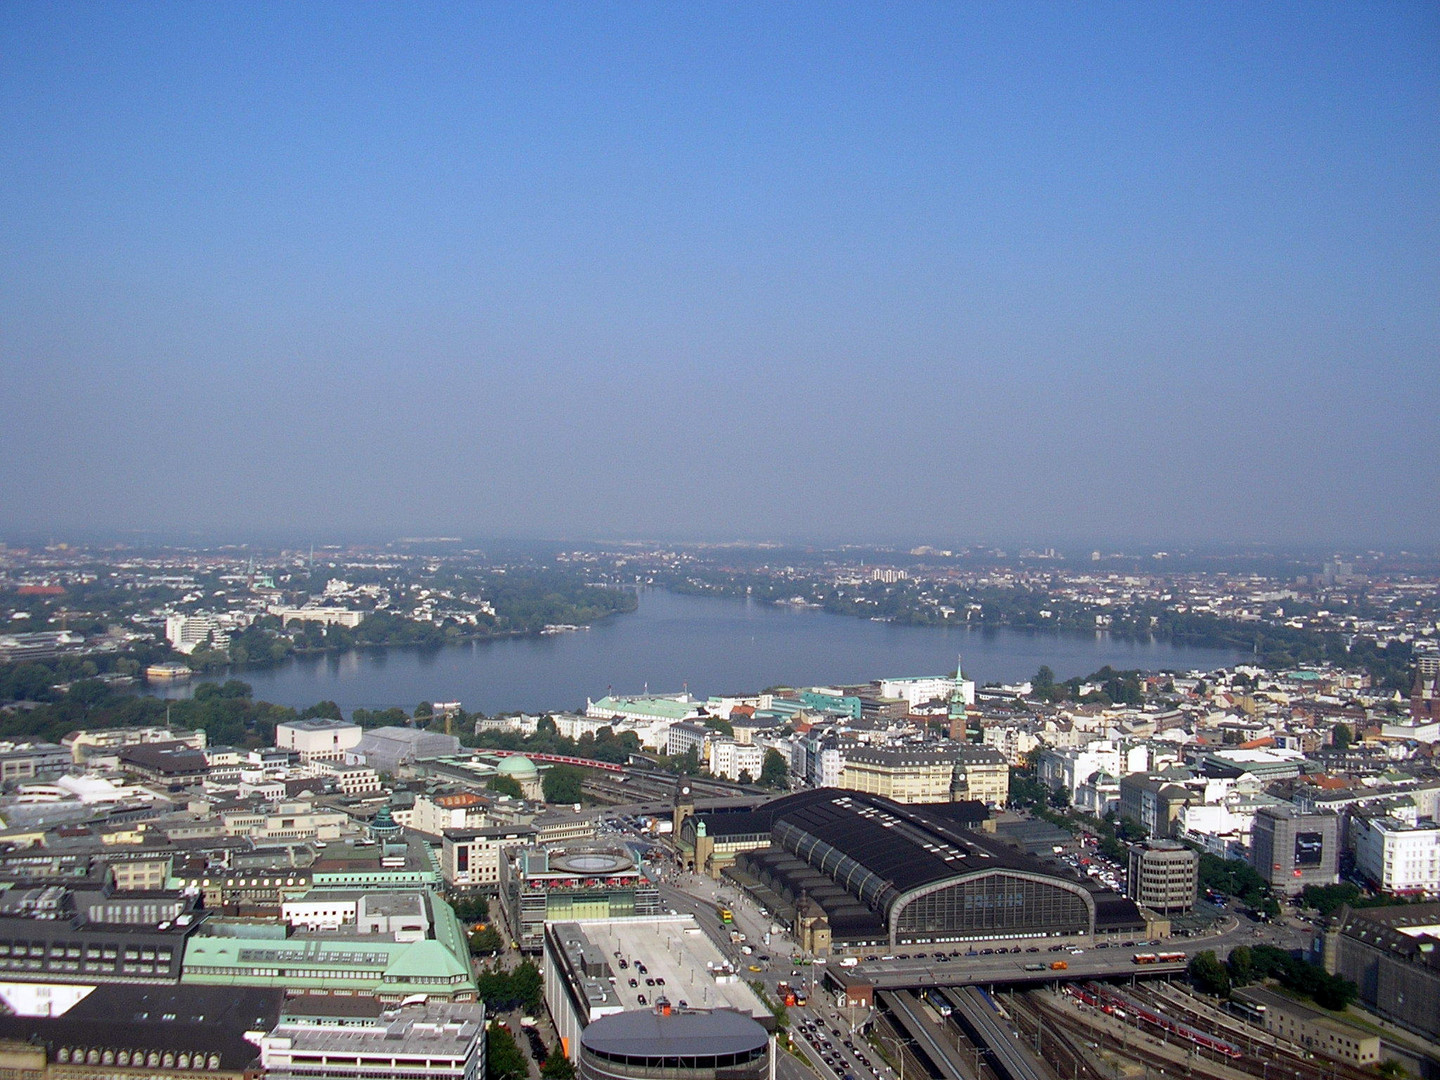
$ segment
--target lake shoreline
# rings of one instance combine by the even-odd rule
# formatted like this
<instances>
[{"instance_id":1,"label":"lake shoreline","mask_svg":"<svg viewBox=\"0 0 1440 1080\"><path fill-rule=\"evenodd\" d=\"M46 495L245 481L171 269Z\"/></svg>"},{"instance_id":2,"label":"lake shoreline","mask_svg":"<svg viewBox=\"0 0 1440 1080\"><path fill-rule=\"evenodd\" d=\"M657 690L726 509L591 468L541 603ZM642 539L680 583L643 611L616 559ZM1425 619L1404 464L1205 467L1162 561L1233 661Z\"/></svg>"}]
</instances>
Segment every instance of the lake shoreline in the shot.
<instances>
[{"instance_id":1,"label":"lake shoreline","mask_svg":"<svg viewBox=\"0 0 1440 1080\"><path fill-rule=\"evenodd\" d=\"M1023 682L1045 664L1061 679L1087 675L1108 665L1117 670L1208 670L1237 662L1238 652L1170 645L1160 640L1123 640L1103 630L1092 633L1004 628L915 627L744 599L696 597L656 588L640 591L637 609L603 616L582 633L511 633L442 644L379 645L298 653L274 664L198 672L182 685L146 686L147 695L171 699L192 696L195 685L235 678L251 683L258 698L301 709L327 699L351 709L411 708L420 701L461 700L467 710L487 713L583 709L586 700L613 693L694 691L698 696L749 686L751 694L766 686L854 684L873 679L954 672L957 655L963 655L967 676L981 682Z\"/></svg>"}]
</instances>

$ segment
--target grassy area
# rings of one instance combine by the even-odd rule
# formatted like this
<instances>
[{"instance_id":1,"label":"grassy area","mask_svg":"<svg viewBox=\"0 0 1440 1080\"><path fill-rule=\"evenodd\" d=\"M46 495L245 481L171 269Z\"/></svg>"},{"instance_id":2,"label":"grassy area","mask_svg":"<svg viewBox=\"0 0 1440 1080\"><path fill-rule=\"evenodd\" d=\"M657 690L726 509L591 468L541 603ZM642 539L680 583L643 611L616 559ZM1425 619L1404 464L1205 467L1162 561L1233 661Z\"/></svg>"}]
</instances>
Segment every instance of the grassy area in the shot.
<instances>
[{"instance_id":1,"label":"grassy area","mask_svg":"<svg viewBox=\"0 0 1440 1080\"><path fill-rule=\"evenodd\" d=\"M1339 1012L1325 1008L1306 995L1285 987L1277 982L1268 982L1263 984L1265 989L1291 1000L1311 1010L1334 1020L1379 1036L1391 1037L1391 1034L1379 1026L1357 1015L1348 1009Z\"/></svg>"}]
</instances>

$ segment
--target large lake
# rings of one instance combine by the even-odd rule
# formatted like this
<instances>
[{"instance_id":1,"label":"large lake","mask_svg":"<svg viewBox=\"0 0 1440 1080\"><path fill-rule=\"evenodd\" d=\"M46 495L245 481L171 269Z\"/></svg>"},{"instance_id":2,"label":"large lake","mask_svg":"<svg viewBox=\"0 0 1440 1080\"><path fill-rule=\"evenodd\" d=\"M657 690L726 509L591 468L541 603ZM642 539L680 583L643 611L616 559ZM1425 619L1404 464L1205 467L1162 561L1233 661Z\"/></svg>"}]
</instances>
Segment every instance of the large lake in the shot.
<instances>
[{"instance_id":1,"label":"large lake","mask_svg":"<svg viewBox=\"0 0 1440 1080\"><path fill-rule=\"evenodd\" d=\"M577 709L606 693L677 692L687 687L692 694L752 693L773 685L818 685L865 682L873 678L953 673L957 655L963 655L966 675L978 681L1021 681L1046 664L1062 679L1087 674L1108 664L1118 668L1208 670L1235 662L1235 653L1091 635L911 627L735 599L690 597L652 589L641 594L638 610L572 633L426 649L390 648L295 659L275 668L245 670L233 675L252 684L257 698L300 708L325 700L336 701L347 715L356 707L412 709L419 701L458 701L469 711L487 712ZM152 690L166 697L187 697L199 681Z\"/></svg>"}]
</instances>

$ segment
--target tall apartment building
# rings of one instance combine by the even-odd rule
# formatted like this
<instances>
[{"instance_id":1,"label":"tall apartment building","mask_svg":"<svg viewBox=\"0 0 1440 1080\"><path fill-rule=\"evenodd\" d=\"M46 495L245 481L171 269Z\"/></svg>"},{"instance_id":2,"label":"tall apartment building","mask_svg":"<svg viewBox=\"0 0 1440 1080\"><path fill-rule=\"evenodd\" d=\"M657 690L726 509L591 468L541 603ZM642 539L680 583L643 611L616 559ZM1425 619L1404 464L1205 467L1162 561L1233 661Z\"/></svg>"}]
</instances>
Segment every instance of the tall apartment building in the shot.
<instances>
[{"instance_id":1,"label":"tall apartment building","mask_svg":"<svg viewBox=\"0 0 1440 1080\"><path fill-rule=\"evenodd\" d=\"M213 616L207 613L199 613L193 615L173 614L167 615L165 632L167 640L176 651L189 655L197 648L207 643L216 648L226 648L229 643L229 636Z\"/></svg>"},{"instance_id":2,"label":"tall apartment building","mask_svg":"<svg viewBox=\"0 0 1440 1080\"><path fill-rule=\"evenodd\" d=\"M1290 895L1298 894L1307 884L1331 884L1338 880L1338 857L1339 851L1338 818L1333 814L1302 811L1290 805L1263 806L1256 812L1252 832L1251 862L1255 870L1262 875L1273 888Z\"/></svg>"},{"instance_id":3,"label":"tall apartment building","mask_svg":"<svg viewBox=\"0 0 1440 1080\"><path fill-rule=\"evenodd\" d=\"M1197 899L1199 854L1175 841L1153 840L1132 847L1129 852L1127 886L1127 895L1145 908L1163 914L1190 911Z\"/></svg>"}]
</instances>

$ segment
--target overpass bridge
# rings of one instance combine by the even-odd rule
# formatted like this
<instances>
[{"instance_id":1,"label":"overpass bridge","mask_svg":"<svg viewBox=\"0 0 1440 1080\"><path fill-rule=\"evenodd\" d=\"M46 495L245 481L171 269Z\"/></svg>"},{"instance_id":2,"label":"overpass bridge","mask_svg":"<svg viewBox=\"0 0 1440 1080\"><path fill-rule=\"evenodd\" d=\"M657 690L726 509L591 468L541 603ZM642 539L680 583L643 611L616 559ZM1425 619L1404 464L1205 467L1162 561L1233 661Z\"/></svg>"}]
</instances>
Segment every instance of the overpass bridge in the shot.
<instances>
[{"instance_id":1,"label":"overpass bridge","mask_svg":"<svg viewBox=\"0 0 1440 1080\"><path fill-rule=\"evenodd\" d=\"M1184 972L1190 956L1174 961L1136 964L1129 950L1084 950L1080 952L1038 953L948 957L943 961L934 957L882 958L845 968L832 958L827 966L827 976L841 989L870 987L871 992L939 987L1044 985L1064 981L1109 980L1119 978L1173 977ZM1064 968L1052 968L1055 963L1065 964Z\"/></svg>"}]
</instances>

